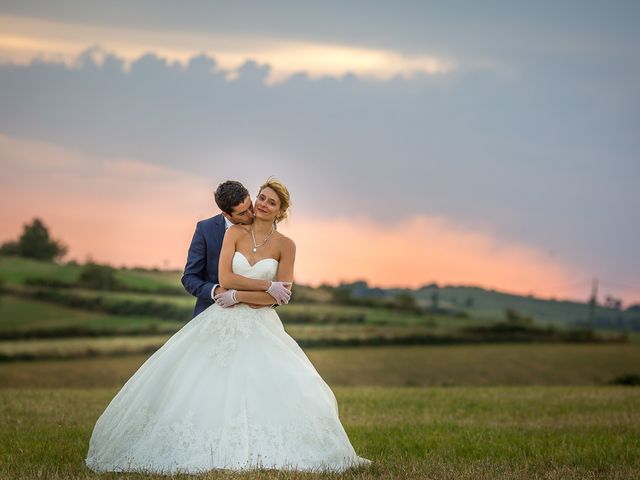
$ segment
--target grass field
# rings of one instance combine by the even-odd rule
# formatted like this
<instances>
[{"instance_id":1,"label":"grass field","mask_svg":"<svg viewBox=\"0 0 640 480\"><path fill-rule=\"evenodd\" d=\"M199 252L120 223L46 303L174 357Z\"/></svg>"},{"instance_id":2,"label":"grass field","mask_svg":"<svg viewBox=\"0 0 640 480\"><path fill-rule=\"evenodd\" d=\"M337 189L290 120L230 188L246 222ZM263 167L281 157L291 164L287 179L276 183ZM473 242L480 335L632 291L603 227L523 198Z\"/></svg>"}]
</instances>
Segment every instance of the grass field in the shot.
<instances>
[{"instance_id":1,"label":"grass field","mask_svg":"<svg viewBox=\"0 0 640 480\"><path fill-rule=\"evenodd\" d=\"M181 322L175 322L143 316L136 316L114 315L98 312L93 312L15 297L10 295L5 295L0 300L0 334L7 332L31 332L39 330L54 331L60 331L72 329L81 329L88 332L136 332L142 330L154 329L157 331L172 332L176 331L185 323Z\"/></svg>"},{"instance_id":2,"label":"grass field","mask_svg":"<svg viewBox=\"0 0 640 480\"><path fill-rule=\"evenodd\" d=\"M74 345L73 356L80 353L83 340L90 352L105 353L118 351L117 342L113 340L101 343L97 340L77 338L74 342L50 339L65 337L75 337L172 334L178 330L189 320L194 300L190 297L153 296L133 293L99 293L89 291L75 290L74 295L90 298L104 297L116 301L142 301L150 299L184 308L187 319L183 321L158 318L152 316L115 314L79 309L12 295L5 295L0 298L0 339L0 360L16 354L36 354L40 352L57 352L53 356L64 356L64 351L71 352L63 345ZM294 304L280 307L278 311L287 329L295 339L308 345L315 345L321 342L328 344L372 342L400 342L429 337L437 338L463 336L457 331L461 326L480 323L471 319L459 319L450 317L424 316L378 309L357 307L316 304ZM358 316L363 319L363 323L334 323L332 319L344 319ZM147 351L148 340L126 340L130 352L135 343L144 344L142 350ZM18 340L23 338L43 338L39 345L30 340L27 344ZM298 323L299 317L317 319L311 323ZM108 344L115 348L104 348Z\"/></svg>"},{"instance_id":3,"label":"grass field","mask_svg":"<svg viewBox=\"0 0 640 480\"><path fill-rule=\"evenodd\" d=\"M483 345L421 346L405 346L304 349L307 355L320 373L331 386L444 386L535 385L604 385L618 376L631 373L640 374L640 349L637 345L559 344L487 344ZM0 388L112 387L122 385L151 354L117 357L87 358L75 360L21 361L0 363Z\"/></svg>"},{"instance_id":4,"label":"grass field","mask_svg":"<svg viewBox=\"0 0 640 480\"><path fill-rule=\"evenodd\" d=\"M341 419L357 452L374 461L373 466L339 475L302 474L264 471L244 475L214 472L199 477L181 476L177 478L251 478L274 479L312 478L405 479L631 479L640 476L640 389L620 387L547 387L461 387L395 388L343 387L334 388L340 407ZM112 388L95 389L22 390L16 389L0 389L0 479L167 478L141 474L93 474L83 464L94 422L117 391Z\"/></svg>"},{"instance_id":5,"label":"grass field","mask_svg":"<svg viewBox=\"0 0 640 480\"><path fill-rule=\"evenodd\" d=\"M73 282L77 281L82 271L83 267L79 265L63 265L55 263L15 257L0 256L0 277L8 284L21 284L28 278L45 278L68 282ZM124 285L129 287L147 289L151 291L161 287L172 286L180 286L180 278L183 272L138 270L132 269L117 269L116 278Z\"/></svg>"},{"instance_id":6,"label":"grass field","mask_svg":"<svg viewBox=\"0 0 640 480\"><path fill-rule=\"evenodd\" d=\"M84 337L73 338L51 339L9 340L0 341L0 360L12 360L27 359L31 360L58 359L113 355L121 355L147 352L151 353L159 348L170 336L164 335L132 336Z\"/></svg>"},{"instance_id":7,"label":"grass field","mask_svg":"<svg viewBox=\"0 0 640 480\"><path fill-rule=\"evenodd\" d=\"M339 319L360 318L365 324L417 325L438 326L450 329L468 325L481 323L474 319L435 315L423 315L388 309L359 307L353 306L310 303L292 303L278 308L278 312L287 318L293 318L301 316L332 323L332 319ZM97 291L77 289L73 289L68 293L81 298L120 302L124 301L135 302L154 302L185 308L185 322L189 320L195 303L194 298L188 295L180 296L145 294L141 293ZM0 300L0 328L7 329L17 324L27 327L33 322L41 323L39 318L40 310L44 307L50 306L54 308L61 306L52 303L18 297L14 295L4 295ZM32 309L31 304L36 305L36 310ZM38 304L41 308L37 309Z\"/></svg>"},{"instance_id":8,"label":"grass field","mask_svg":"<svg viewBox=\"0 0 640 480\"><path fill-rule=\"evenodd\" d=\"M107 356L125 354L146 353L159 348L170 337L169 333L161 335L136 335L88 337L0 340L0 361L27 359L54 359L86 357L100 355ZM334 343L338 341L366 341L376 337L396 341L415 338L416 335L434 334L433 328L418 326L331 325L292 325L285 328L302 346L325 341Z\"/></svg>"},{"instance_id":9,"label":"grass field","mask_svg":"<svg viewBox=\"0 0 640 480\"><path fill-rule=\"evenodd\" d=\"M420 479L640 479L640 388L609 385L612 380L625 374L640 374L640 333L631 333L629 343L490 343L471 345L447 345L305 348L305 352L338 397L342 420L358 453L374 461L374 466L340 475L308 475L265 471L242 475L219 472L193 478L248 478L281 479L305 478ZM0 358L8 359L12 355L59 356L67 359L0 362L0 479L167 478L132 474L95 475L83 466L89 439L95 420L119 389L162 342L186 322L161 320L150 316L115 315L72 308L11 295L0 296L0 335L19 331L49 337L62 334L72 338L48 338L0 341ZM461 327L493 320L489 319L420 315L397 311L317 303L293 303L279 308L278 313L325 320L325 325L284 322L286 330L298 341L393 336L417 336L439 332L448 335ZM0 258L0 278L16 290L28 276L48 277L69 282L76 281L82 267ZM150 290L179 283L179 272L118 270L118 279L132 287ZM166 302L189 310L194 301L190 296L72 290L74 294L113 300ZM364 324L333 324L337 318L359 317ZM313 294L328 294L319 288Z\"/></svg>"},{"instance_id":10,"label":"grass field","mask_svg":"<svg viewBox=\"0 0 640 480\"><path fill-rule=\"evenodd\" d=\"M152 352L166 342L172 333L163 334L113 335L91 337L39 338L0 340L0 361L56 359L143 353ZM450 329L435 328L419 325L371 325L291 324L286 327L287 332L302 346L307 348L337 346L370 345L375 342L379 344L417 344L416 339L424 337L432 339L457 338L449 333ZM98 315L98 320L80 324L88 333L106 331L114 332L123 331L138 331L142 328L154 328L157 332L177 330L182 324L158 321L137 322L135 317L116 317L117 323ZM61 329L68 324L72 317L68 317L62 324Z\"/></svg>"},{"instance_id":11,"label":"grass field","mask_svg":"<svg viewBox=\"0 0 640 480\"><path fill-rule=\"evenodd\" d=\"M41 338L101 335L174 333L190 319L194 298L117 292L100 292L74 289L73 295L96 300L144 302L150 300L171 306L178 306L186 312L184 321L137 314L107 313L80 309L13 295L0 296L0 338ZM452 337L461 336L460 329L464 327L487 325L495 321L437 315L421 315L385 309L321 304L291 304L279 307L278 312L284 323L293 332L296 339L334 339L339 340L376 338L402 338L426 336L443 336ZM346 320L360 318L361 323L342 323Z\"/></svg>"}]
</instances>

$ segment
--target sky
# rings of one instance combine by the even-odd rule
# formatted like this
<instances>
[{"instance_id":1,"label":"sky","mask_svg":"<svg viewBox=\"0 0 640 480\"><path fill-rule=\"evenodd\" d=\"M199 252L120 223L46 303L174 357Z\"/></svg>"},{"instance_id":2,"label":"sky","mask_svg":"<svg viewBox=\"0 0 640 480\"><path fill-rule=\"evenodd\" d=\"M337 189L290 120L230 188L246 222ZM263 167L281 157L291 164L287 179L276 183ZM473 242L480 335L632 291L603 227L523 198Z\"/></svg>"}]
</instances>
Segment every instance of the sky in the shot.
<instances>
[{"instance_id":1,"label":"sky","mask_svg":"<svg viewBox=\"0 0 640 480\"><path fill-rule=\"evenodd\" d=\"M612 295L628 304L640 302L640 158L640 54L640 4L634 1L494 2L354 1L350 2L166 1L110 2L62 1L3 1L0 8L0 198L0 242L18 237L25 223L39 216L69 248L69 259L182 269L196 221L218 214L211 192L225 179L240 179L255 196L257 187L271 174L286 183L292 194L291 218L279 228L297 243L296 281L313 284L365 280L375 286L470 285L549 298L587 300L594 277L599 280L599 296Z\"/></svg>"}]
</instances>

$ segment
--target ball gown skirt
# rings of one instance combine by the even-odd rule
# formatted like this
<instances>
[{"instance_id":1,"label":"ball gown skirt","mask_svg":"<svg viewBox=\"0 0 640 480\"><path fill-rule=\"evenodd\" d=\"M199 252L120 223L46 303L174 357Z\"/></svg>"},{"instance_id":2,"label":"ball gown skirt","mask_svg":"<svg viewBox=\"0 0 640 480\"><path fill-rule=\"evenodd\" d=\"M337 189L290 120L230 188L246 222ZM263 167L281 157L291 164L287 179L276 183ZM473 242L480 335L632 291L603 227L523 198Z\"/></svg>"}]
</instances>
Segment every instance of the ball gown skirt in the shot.
<instances>
[{"instance_id":1,"label":"ball gown skirt","mask_svg":"<svg viewBox=\"0 0 640 480\"><path fill-rule=\"evenodd\" d=\"M340 472L370 462L356 454L339 419L335 396L298 345L285 331L275 309L268 307L254 309L242 304L225 309L214 304L194 318L175 334L139 368L116 395L96 422L90 441L86 464L94 472L199 473L216 469L240 471L262 468L287 470ZM233 272L252 278L274 278L278 264L275 259L263 259L252 266L239 251L233 257Z\"/></svg>"}]
</instances>

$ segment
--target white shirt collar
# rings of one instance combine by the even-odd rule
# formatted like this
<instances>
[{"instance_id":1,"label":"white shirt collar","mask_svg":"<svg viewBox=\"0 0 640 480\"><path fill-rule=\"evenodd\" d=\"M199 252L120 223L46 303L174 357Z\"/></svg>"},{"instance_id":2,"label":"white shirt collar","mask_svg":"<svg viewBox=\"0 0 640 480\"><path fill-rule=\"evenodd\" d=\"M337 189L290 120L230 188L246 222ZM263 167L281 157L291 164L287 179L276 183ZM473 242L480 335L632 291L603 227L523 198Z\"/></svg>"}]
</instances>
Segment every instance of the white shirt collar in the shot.
<instances>
[{"instance_id":1,"label":"white shirt collar","mask_svg":"<svg viewBox=\"0 0 640 480\"><path fill-rule=\"evenodd\" d=\"M226 216L223 216L225 223L225 230L229 228L229 227L234 224L232 222L228 220Z\"/></svg>"}]
</instances>

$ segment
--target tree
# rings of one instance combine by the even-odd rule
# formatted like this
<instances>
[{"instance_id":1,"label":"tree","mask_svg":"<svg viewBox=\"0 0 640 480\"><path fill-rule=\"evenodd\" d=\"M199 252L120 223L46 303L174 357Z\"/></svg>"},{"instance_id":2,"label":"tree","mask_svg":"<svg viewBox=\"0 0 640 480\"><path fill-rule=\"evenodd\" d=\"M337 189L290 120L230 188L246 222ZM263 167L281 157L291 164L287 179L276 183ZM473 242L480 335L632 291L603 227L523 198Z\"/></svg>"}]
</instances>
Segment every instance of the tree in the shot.
<instances>
[{"instance_id":1,"label":"tree","mask_svg":"<svg viewBox=\"0 0 640 480\"><path fill-rule=\"evenodd\" d=\"M46 225L38 218L34 218L31 224L25 224L23 228L23 232L17 242L13 241L6 242L0 246L0 253L7 255L17 255L23 257L49 261L64 256L68 250L61 242L51 239Z\"/></svg>"},{"instance_id":2,"label":"tree","mask_svg":"<svg viewBox=\"0 0 640 480\"><path fill-rule=\"evenodd\" d=\"M604 305L606 308L610 308L616 310L622 310L622 300L614 297L610 295L607 295L605 299L605 305Z\"/></svg>"}]
</instances>

